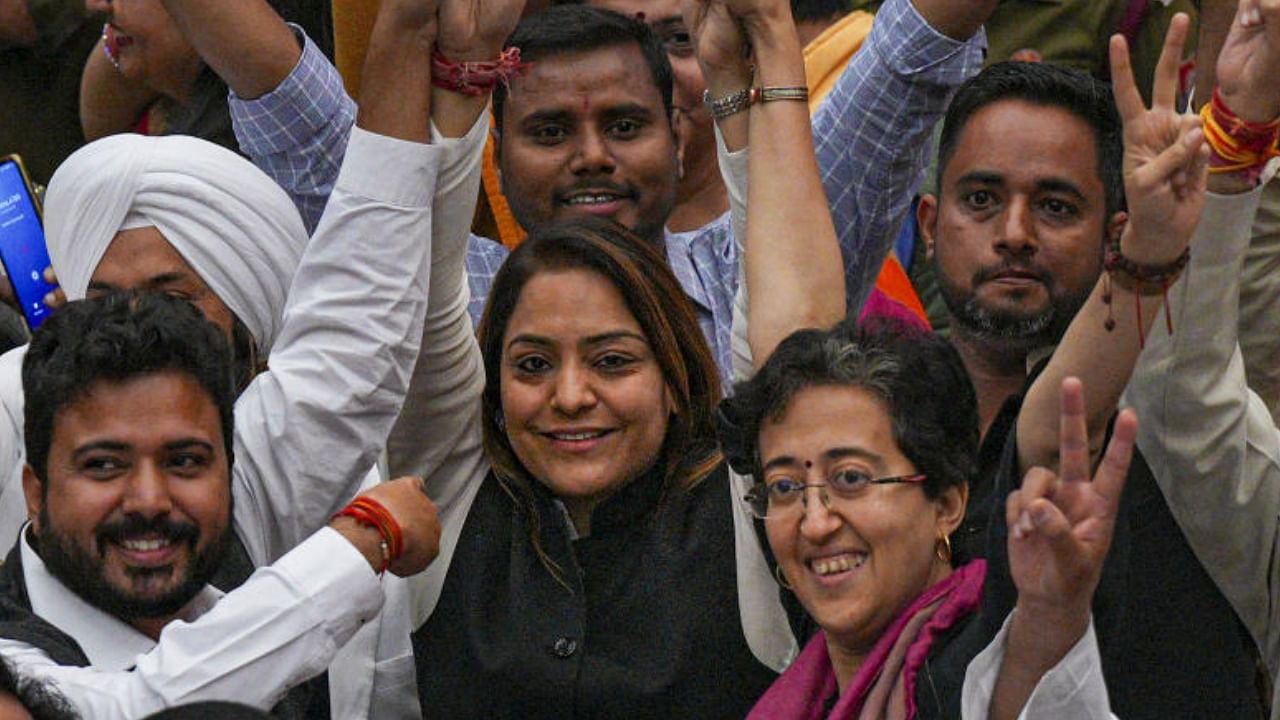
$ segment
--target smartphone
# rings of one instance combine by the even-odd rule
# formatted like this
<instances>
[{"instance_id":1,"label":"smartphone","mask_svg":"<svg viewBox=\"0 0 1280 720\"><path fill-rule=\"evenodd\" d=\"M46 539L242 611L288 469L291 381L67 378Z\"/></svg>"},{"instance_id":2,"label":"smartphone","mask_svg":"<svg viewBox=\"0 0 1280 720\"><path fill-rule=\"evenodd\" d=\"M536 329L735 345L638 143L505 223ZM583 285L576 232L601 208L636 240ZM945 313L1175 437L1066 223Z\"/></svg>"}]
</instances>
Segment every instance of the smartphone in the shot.
<instances>
[{"instance_id":1,"label":"smartphone","mask_svg":"<svg viewBox=\"0 0 1280 720\"><path fill-rule=\"evenodd\" d=\"M55 286L45 281L43 273L45 268L50 266L50 259L47 251L40 207L31 182L19 155L8 155L0 159L0 259L29 328L34 331L52 313L42 300Z\"/></svg>"}]
</instances>

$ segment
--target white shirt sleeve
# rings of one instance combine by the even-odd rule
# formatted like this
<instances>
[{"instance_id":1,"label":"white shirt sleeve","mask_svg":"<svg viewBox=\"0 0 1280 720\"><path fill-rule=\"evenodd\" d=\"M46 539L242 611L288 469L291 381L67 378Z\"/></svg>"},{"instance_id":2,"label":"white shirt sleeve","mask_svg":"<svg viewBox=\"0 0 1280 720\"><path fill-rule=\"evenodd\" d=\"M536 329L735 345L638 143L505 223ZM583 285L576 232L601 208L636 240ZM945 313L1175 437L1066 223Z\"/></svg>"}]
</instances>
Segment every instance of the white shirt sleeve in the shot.
<instances>
[{"instance_id":1,"label":"white shirt sleeve","mask_svg":"<svg viewBox=\"0 0 1280 720\"><path fill-rule=\"evenodd\" d=\"M269 359L269 371L258 376L237 401L234 479L236 529L256 565L268 564L322 526L353 495L380 452L404 399L419 347L428 289L426 266L431 244L431 203L442 148L366 133L358 128L352 132L349 149L328 206L294 276L285 310L282 331Z\"/></svg>"},{"instance_id":2,"label":"white shirt sleeve","mask_svg":"<svg viewBox=\"0 0 1280 720\"><path fill-rule=\"evenodd\" d=\"M1107 720L1112 718L1094 629L1091 621L1087 631L1063 658L1041 678L1019 715L1019 720L1055 720L1068 717L1074 720ZM986 720L1003 659L1012 612L995 638L968 666L962 692L962 720Z\"/></svg>"},{"instance_id":3,"label":"white shirt sleeve","mask_svg":"<svg viewBox=\"0 0 1280 720\"><path fill-rule=\"evenodd\" d=\"M482 114L462 138L446 139L433 127L433 143L444 151L433 204L434 221L430 265L430 291L426 319L420 332L422 350L413 369L408 395L387 443L391 476L410 474L424 477L428 494L437 505L442 531L439 554L425 572L408 579L412 590L413 629L419 626L433 611L469 508L489 468L481 443L481 396L485 381L480 350L466 309L471 298L464 265L472 218L479 191L483 151L489 125L487 112Z\"/></svg>"},{"instance_id":4,"label":"white shirt sleeve","mask_svg":"<svg viewBox=\"0 0 1280 720\"><path fill-rule=\"evenodd\" d=\"M21 676L52 683L84 717L99 720L140 718L169 706L208 700L229 700L269 710L290 688L324 671L340 647L380 609L384 598L378 579L361 553L337 532L325 527L271 566L259 569L243 586L223 597L210 611L192 622L174 621L165 627L155 648L139 658L134 670L114 672L55 664L44 652L24 643L0 639L0 652Z\"/></svg>"}]
</instances>

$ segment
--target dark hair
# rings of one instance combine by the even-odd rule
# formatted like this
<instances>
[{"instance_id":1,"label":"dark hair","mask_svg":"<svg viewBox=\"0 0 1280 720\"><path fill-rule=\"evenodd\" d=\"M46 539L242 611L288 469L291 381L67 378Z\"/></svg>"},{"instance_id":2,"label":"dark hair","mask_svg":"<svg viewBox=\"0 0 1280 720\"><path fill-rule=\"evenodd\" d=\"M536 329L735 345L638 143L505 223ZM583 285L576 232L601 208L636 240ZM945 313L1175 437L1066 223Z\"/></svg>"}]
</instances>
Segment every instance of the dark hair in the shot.
<instances>
[{"instance_id":1,"label":"dark hair","mask_svg":"<svg viewBox=\"0 0 1280 720\"><path fill-rule=\"evenodd\" d=\"M162 293L123 291L67 304L35 331L24 360L22 374L25 403L25 437L27 460L42 483L47 481L47 463L56 414L88 393L98 382L121 382L170 369L186 374L198 382L219 409L228 467L232 464L234 386L229 344L225 335L213 325L189 302Z\"/></svg>"},{"instance_id":2,"label":"dark hair","mask_svg":"<svg viewBox=\"0 0 1280 720\"><path fill-rule=\"evenodd\" d=\"M853 10L853 0L791 0L790 5L795 23L829 21L846 15Z\"/></svg>"},{"instance_id":3,"label":"dark hair","mask_svg":"<svg viewBox=\"0 0 1280 720\"><path fill-rule=\"evenodd\" d=\"M1021 100L1032 104L1063 109L1085 122L1094 132L1099 177L1103 185L1108 216L1125 209L1122 167L1123 153L1123 127L1109 86L1084 73L1068 68L1045 63L1001 62L987 68L961 86L947 110L940 139L937 181L941 193L943 175L954 152L961 132L975 113L991 104L1008 100Z\"/></svg>"},{"instance_id":4,"label":"dark hair","mask_svg":"<svg viewBox=\"0 0 1280 720\"><path fill-rule=\"evenodd\" d=\"M715 412L720 393L718 369L698 323L694 309L660 251L625 228L608 220L586 218L534 231L504 262L494 279L478 331L486 378L482 399L483 444L496 476L530 519L533 546L545 560L538 539L539 526L534 508L533 479L517 456L502 424L501 369L504 336L523 290L532 278L544 272L581 269L601 275L615 287L639 324L651 348L675 404L655 467L661 468L668 489L690 488L708 475L721 461L716 439Z\"/></svg>"},{"instance_id":5,"label":"dark hair","mask_svg":"<svg viewBox=\"0 0 1280 720\"><path fill-rule=\"evenodd\" d=\"M969 484L976 470L979 433L976 393L957 351L945 339L896 320L878 319L860 325L848 319L829 330L801 330L785 338L754 377L735 386L734 396L722 403L722 444L732 466L741 473L761 478L758 438L763 423L781 417L795 394L804 388L816 386L846 386L860 388L881 400L888 409L895 443L921 474L928 476L922 487L929 498L938 498L948 487Z\"/></svg>"},{"instance_id":6,"label":"dark hair","mask_svg":"<svg viewBox=\"0 0 1280 720\"><path fill-rule=\"evenodd\" d=\"M58 692L52 683L39 681L33 678L19 676L7 659L0 657L0 694L7 693L15 697L18 701L31 715L36 720L77 720L79 716L70 702Z\"/></svg>"},{"instance_id":7,"label":"dark hair","mask_svg":"<svg viewBox=\"0 0 1280 720\"><path fill-rule=\"evenodd\" d=\"M505 43L505 47L519 47L523 62L532 62L559 55L597 50L635 43L641 51L654 83L661 95L668 123L673 110L673 72L662 41L643 21L605 9L581 4L564 4L551 6L522 19ZM492 92L493 113L496 129L500 134L503 128L503 111L509 89L500 82Z\"/></svg>"}]
</instances>

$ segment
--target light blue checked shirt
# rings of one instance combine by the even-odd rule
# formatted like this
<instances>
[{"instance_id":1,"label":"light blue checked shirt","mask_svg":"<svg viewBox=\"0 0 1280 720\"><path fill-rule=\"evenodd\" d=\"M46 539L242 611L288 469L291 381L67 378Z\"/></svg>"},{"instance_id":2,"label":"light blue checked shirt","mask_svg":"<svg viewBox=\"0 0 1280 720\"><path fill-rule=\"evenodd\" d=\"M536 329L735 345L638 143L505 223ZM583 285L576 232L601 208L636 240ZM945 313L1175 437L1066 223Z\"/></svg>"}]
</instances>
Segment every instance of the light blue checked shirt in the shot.
<instances>
[{"instance_id":1,"label":"light blue checked shirt","mask_svg":"<svg viewBox=\"0 0 1280 720\"><path fill-rule=\"evenodd\" d=\"M908 0L888 0L879 12L872 31L813 118L816 155L840 243L847 276L847 309L857 313L866 299L923 175L933 127L942 115L954 89L982 68L986 36L981 32L967 42L956 41L931 28ZM298 66L275 91L251 101L231 96L232 123L242 149L292 196L310 229L317 223L338 172L355 115L356 104L346 95L338 72L308 38ZM697 231L665 234L669 264L695 307L726 387L732 376L731 347L733 300L737 287L737 249L728 212ZM465 263L472 297L468 312L477 324L493 278L508 253L499 243L472 235Z\"/></svg>"}]
</instances>

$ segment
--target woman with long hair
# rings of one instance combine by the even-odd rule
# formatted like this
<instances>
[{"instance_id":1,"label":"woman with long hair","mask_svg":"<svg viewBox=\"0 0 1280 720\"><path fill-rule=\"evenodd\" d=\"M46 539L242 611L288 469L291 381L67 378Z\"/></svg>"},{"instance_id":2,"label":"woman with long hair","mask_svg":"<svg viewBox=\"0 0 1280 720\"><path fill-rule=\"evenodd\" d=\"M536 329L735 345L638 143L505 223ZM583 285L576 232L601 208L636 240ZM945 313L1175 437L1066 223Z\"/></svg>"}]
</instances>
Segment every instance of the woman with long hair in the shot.
<instances>
[{"instance_id":1,"label":"woman with long hair","mask_svg":"<svg viewBox=\"0 0 1280 720\"><path fill-rule=\"evenodd\" d=\"M742 717L799 648L742 496L747 486L728 470L717 447L715 411L722 392L716 367L692 306L659 248L611 222L586 220L535 229L496 275L477 339L467 322L463 237L435 237L428 316L417 374L432 385L400 422L414 427L428 490L441 509L442 555L416 583L414 644L423 712L446 717ZM749 214L744 247L749 298L740 303L739 345L762 359L779 339L802 327L831 325L845 313L842 263L814 160L806 104L780 100L744 109L724 131L728 151L749 144ZM799 44L792 29L758 54L759 80L771 86L804 87ZM668 152L675 153L659 94L633 93L647 108L608 126L607 142L628 143L666 132ZM545 75L581 56L604 63L632 50L630 41L537 59ZM649 33L640 20L611 16ZM484 134L483 121L467 135L469 141Z\"/></svg>"}]
</instances>

